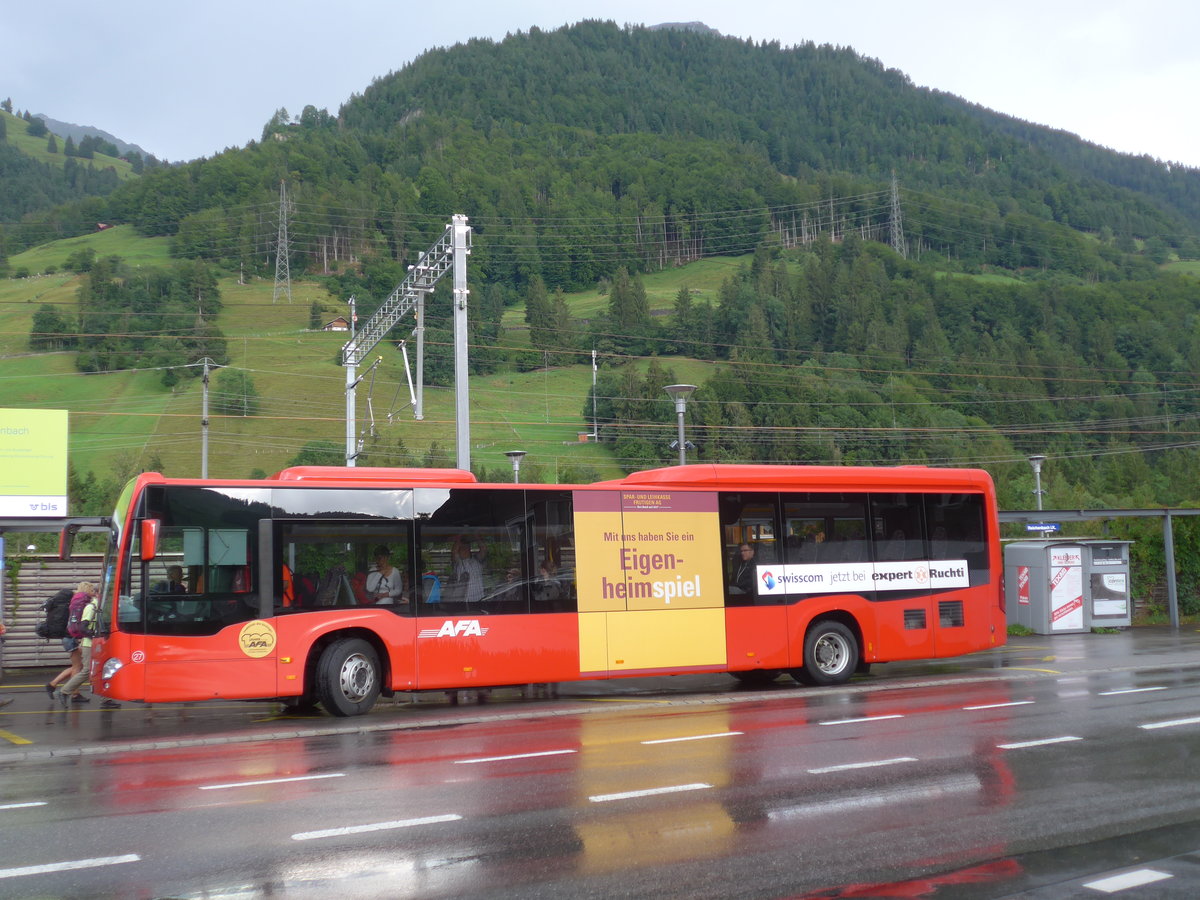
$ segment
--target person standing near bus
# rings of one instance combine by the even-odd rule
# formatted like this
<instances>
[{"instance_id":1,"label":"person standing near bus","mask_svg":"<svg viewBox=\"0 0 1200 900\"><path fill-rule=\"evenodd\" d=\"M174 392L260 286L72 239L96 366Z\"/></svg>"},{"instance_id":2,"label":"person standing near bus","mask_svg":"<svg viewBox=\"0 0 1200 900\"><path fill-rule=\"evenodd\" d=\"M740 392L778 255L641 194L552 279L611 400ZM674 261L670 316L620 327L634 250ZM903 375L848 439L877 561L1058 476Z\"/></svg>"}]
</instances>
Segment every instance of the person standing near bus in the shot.
<instances>
[{"instance_id":1,"label":"person standing near bus","mask_svg":"<svg viewBox=\"0 0 1200 900\"><path fill-rule=\"evenodd\" d=\"M61 638L62 646L69 654L69 665L53 677L44 687L53 701L60 686L72 678L80 671L82 664L82 653L79 639L65 634ZM79 596L86 586L91 587L90 582L80 582L72 594L69 603Z\"/></svg>"},{"instance_id":2,"label":"person standing near bus","mask_svg":"<svg viewBox=\"0 0 1200 900\"><path fill-rule=\"evenodd\" d=\"M92 638L96 630L98 589L89 582L83 582L78 585L76 596L72 598L72 610L78 601L81 605L77 623L73 621L67 627L76 631L70 636L79 642L80 662L79 668L58 691L58 698L64 707L70 703L79 704L90 702L90 697L83 696L80 691L82 684L89 679L92 650Z\"/></svg>"}]
</instances>

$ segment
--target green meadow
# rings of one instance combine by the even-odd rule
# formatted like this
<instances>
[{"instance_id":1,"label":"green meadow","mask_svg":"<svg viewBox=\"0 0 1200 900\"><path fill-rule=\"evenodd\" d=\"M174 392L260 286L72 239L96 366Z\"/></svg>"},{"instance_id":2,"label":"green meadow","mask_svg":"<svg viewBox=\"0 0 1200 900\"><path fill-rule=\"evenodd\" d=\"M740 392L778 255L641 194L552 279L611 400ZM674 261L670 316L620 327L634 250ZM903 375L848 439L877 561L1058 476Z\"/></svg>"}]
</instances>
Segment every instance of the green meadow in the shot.
<instances>
[{"instance_id":1,"label":"green meadow","mask_svg":"<svg viewBox=\"0 0 1200 900\"><path fill-rule=\"evenodd\" d=\"M98 474L153 466L172 476L199 476L202 470L202 385L200 377L186 377L173 387L163 386L161 370L138 370L96 374L78 373L73 352L31 353L27 345L33 317L41 303L51 303L72 314L80 278L61 272L62 262L81 247L92 247L100 256L118 255L134 265L169 265L165 239L143 239L126 226L53 243L11 257L11 267L57 273L0 281L0 405L68 409L71 414L70 458L78 471ZM282 468L307 444L320 440L345 447L346 372L337 362L347 334L309 330L310 306L317 301L326 322L345 310L344 298L332 296L316 281L293 280L291 302L273 302L273 282L265 278L241 285L231 276L221 281L223 309L217 321L227 340L231 367L249 372L258 400L257 415L242 417L216 412L216 395L223 390L221 371L211 373L207 466L209 477L245 477ZM510 470L506 450L525 449L522 478L552 482L579 466L598 478L618 477L622 471L607 448L579 437L591 431L590 414L584 408L592 377L590 363L470 378L472 464ZM366 373L357 389L356 430L370 465L395 464L398 448L423 457L435 443L452 464L457 447L453 387L425 387L423 420L414 420L402 355L392 340L384 340L369 356L382 359L375 371ZM680 287L686 285L698 298L716 301L717 286L743 263L736 259L710 259L643 278L652 310L669 310ZM567 297L577 317L595 316L606 308L608 298L597 289ZM666 362L681 380L702 383L712 371L711 363L671 359ZM506 345L527 346L522 307L506 311ZM410 362L415 363L415 346L409 346Z\"/></svg>"}]
</instances>

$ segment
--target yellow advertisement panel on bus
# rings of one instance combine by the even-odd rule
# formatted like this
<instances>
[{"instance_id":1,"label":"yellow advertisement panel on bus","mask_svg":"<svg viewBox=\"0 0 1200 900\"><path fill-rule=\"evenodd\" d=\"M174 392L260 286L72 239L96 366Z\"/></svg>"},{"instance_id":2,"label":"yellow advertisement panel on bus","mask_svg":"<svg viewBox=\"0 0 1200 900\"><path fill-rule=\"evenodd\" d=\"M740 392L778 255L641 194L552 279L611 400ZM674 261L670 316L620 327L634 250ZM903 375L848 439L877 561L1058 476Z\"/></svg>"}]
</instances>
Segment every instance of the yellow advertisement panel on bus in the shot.
<instances>
[{"instance_id":1,"label":"yellow advertisement panel on bus","mask_svg":"<svg viewBox=\"0 0 1200 900\"><path fill-rule=\"evenodd\" d=\"M575 499L581 671L587 673L626 672L719 666L725 663L724 596L722 581L720 532L715 492L646 491L576 492Z\"/></svg>"}]
</instances>

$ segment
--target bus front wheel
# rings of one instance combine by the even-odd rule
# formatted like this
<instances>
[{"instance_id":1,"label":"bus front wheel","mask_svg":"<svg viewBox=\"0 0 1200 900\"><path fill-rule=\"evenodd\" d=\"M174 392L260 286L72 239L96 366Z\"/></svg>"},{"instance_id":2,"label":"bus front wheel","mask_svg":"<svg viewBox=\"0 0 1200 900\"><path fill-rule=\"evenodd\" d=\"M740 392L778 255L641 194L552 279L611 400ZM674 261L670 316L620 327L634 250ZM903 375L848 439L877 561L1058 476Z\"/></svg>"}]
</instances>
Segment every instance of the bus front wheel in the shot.
<instances>
[{"instance_id":1,"label":"bus front wheel","mask_svg":"<svg viewBox=\"0 0 1200 900\"><path fill-rule=\"evenodd\" d=\"M342 717L364 714L371 709L381 690L380 666L376 650L366 641L355 637L334 642L323 651L318 662L315 679L317 698L325 709L332 715Z\"/></svg>"},{"instance_id":2,"label":"bus front wheel","mask_svg":"<svg viewBox=\"0 0 1200 900\"><path fill-rule=\"evenodd\" d=\"M803 668L790 672L795 679L804 683L816 685L833 685L846 683L856 671L859 659L858 644L851 630L840 622L830 620L816 623L810 629L805 639Z\"/></svg>"}]
</instances>

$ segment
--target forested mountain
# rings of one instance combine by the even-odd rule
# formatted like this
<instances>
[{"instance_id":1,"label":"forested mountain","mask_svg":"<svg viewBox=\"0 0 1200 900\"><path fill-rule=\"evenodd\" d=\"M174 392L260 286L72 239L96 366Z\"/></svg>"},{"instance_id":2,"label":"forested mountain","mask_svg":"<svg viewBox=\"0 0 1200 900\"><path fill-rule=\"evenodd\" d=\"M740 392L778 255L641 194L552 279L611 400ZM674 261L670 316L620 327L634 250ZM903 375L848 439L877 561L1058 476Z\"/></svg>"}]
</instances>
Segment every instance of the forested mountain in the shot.
<instances>
[{"instance_id":1,"label":"forested mountain","mask_svg":"<svg viewBox=\"0 0 1200 900\"><path fill-rule=\"evenodd\" d=\"M302 227L294 229L294 265L327 272L331 260L382 256L406 263L455 209L467 214L481 234L498 229L500 240L481 242L476 263L489 279L519 288L536 272L552 287L589 286L621 264L637 270L722 252L746 252L773 230L785 244L849 229L887 239L891 218L885 190L894 174L901 191L904 233L914 254L938 254L966 266L1060 269L1091 279L1124 278L1123 262L1105 249L1130 250L1151 239L1155 251L1200 258L1200 170L1112 153L1060 132L999 115L934 90L914 87L905 75L846 49L810 44L785 48L691 30L585 23L430 51L347 102L336 116L309 106L294 119L283 110L265 127L260 143L158 172L115 193L103 212L107 221L132 222L146 233L179 235L178 254L266 267L280 179L287 179ZM76 234L82 220L67 207L35 217L9 234L10 249L43 239L49 228Z\"/></svg>"},{"instance_id":2,"label":"forested mountain","mask_svg":"<svg viewBox=\"0 0 1200 900\"><path fill-rule=\"evenodd\" d=\"M72 136L54 132L42 118L27 113L13 114L11 100L0 101L0 267L6 254L60 235L62 230L39 232L33 223L49 210L66 204L98 213L97 207L79 206L80 202L112 193L122 181L115 166L141 171L144 160L138 155L136 165L116 161L118 148L94 136L82 136L77 143Z\"/></svg>"},{"instance_id":3,"label":"forested mountain","mask_svg":"<svg viewBox=\"0 0 1200 900\"><path fill-rule=\"evenodd\" d=\"M190 262L167 282L130 286L116 261L106 263L84 288L89 340L71 344L70 322L55 322L54 345L87 347L80 364L95 370L135 363L152 333L100 335L114 303L165 304L188 316L205 268L272 277L282 180L290 200L291 272L324 278L335 296L357 295L360 315L370 314L456 211L472 224L472 366L475 373L577 363L595 347L604 361L597 401L602 436L627 468L671 459L654 425L672 422L661 388L672 378L672 357L714 361L719 373L698 391L692 406L701 460L977 463L994 471L1008 506L1028 505L1028 452L1052 455L1055 498L1062 506L1200 504L1197 389L1200 378L1200 287L1195 277L1161 272L1167 261L1200 258L1200 170L1109 152L1068 134L1005 117L944 93L916 87L902 74L844 48L748 42L693 28L647 28L585 23L430 51L351 98L335 115L308 106L295 118L282 109L247 148L147 173L98 200L40 210L9 231L10 248L32 243L36 235L84 233L99 219L171 238L174 255ZM672 310L650 311L639 275L717 254L745 256L745 265L712 294L681 289ZM428 320L432 378L448 378L446 311L438 294ZM606 309L577 314L564 291L602 286ZM196 332L167 350L186 352L220 337L196 308ZM523 331L505 332L503 311L524 304ZM592 398L579 398L587 421Z\"/></svg>"},{"instance_id":4,"label":"forested mountain","mask_svg":"<svg viewBox=\"0 0 1200 900\"><path fill-rule=\"evenodd\" d=\"M136 154L146 160L155 158L138 145L124 141L108 132L94 126L69 123L55 119L43 113L39 113L34 116L42 119L51 131L63 137L71 137L77 146L85 139L92 138L106 145L111 145L116 151L112 156Z\"/></svg>"}]
</instances>

